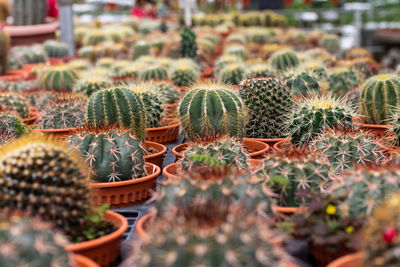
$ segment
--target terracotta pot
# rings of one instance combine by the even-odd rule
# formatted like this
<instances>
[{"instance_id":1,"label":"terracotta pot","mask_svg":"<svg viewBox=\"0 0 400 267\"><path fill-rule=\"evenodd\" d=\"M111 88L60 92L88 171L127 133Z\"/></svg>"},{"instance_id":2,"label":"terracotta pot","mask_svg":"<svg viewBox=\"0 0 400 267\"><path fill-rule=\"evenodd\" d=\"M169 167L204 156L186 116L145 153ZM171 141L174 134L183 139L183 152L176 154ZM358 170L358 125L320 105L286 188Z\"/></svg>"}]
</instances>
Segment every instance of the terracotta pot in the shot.
<instances>
[{"instance_id":1,"label":"terracotta pot","mask_svg":"<svg viewBox=\"0 0 400 267\"><path fill-rule=\"evenodd\" d=\"M354 253L354 250L349 250L351 249L346 248L344 244L343 245L339 250L335 251L330 251L326 246L316 245L312 243L308 246L310 247L310 251L317 263L317 266L326 266L330 263L337 259L349 254ZM356 266L351 266L354 267Z\"/></svg>"},{"instance_id":2,"label":"terracotta pot","mask_svg":"<svg viewBox=\"0 0 400 267\"><path fill-rule=\"evenodd\" d=\"M109 204L112 209L130 206L138 204L143 202L150 198L151 194L151 190L155 190L156 182L157 177L160 175L161 171L160 167L151 163L146 162L146 169L149 175L141 178L130 180L117 182L101 183L91 183L92 193L91 197L94 204L99 206L105 204Z\"/></svg>"},{"instance_id":3,"label":"terracotta pot","mask_svg":"<svg viewBox=\"0 0 400 267\"><path fill-rule=\"evenodd\" d=\"M52 65L57 65L62 64L66 62L66 58L48 58L48 62Z\"/></svg>"},{"instance_id":4,"label":"terracotta pot","mask_svg":"<svg viewBox=\"0 0 400 267\"><path fill-rule=\"evenodd\" d=\"M83 256L78 254L72 254L74 255L70 255L70 259L71 265L73 267L99 267L99 265L95 262L89 258Z\"/></svg>"},{"instance_id":5,"label":"terracotta pot","mask_svg":"<svg viewBox=\"0 0 400 267\"><path fill-rule=\"evenodd\" d=\"M13 73L8 71L5 75L0 75L0 80L2 81L17 82L23 80L23 76L19 73Z\"/></svg>"},{"instance_id":6,"label":"terracotta pot","mask_svg":"<svg viewBox=\"0 0 400 267\"><path fill-rule=\"evenodd\" d=\"M12 75L17 75L21 77L21 79L26 80L30 77L30 72L25 70L26 69L20 69L18 70L9 70L7 73L7 74Z\"/></svg>"},{"instance_id":7,"label":"terracotta pot","mask_svg":"<svg viewBox=\"0 0 400 267\"><path fill-rule=\"evenodd\" d=\"M248 138L246 137L242 139L245 140L253 140L265 143L269 145L270 147L274 147L275 144L282 141L289 141L292 139L290 138L276 138L272 139L262 138Z\"/></svg>"},{"instance_id":8,"label":"terracotta pot","mask_svg":"<svg viewBox=\"0 0 400 267\"><path fill-rule=\"evenodd\" d=\"M327 267L362 267L363 265L363 254L360 252L357 253L349 254L338 259L330 263Z\"/></svg>"},{"instance_id":9,"label":"terracotta pot","mask_svg":"<svg viewBox=\"0 0 400 267\"><path fill-rule=\"evenodd\" d=\"M147 151L152 150L155 152L146 156L145 157L145 161L156 165L162 168L163 166L164 157L167 151L167 149L164 145L154 142L149 141L145 141L144 145Z\"/></svg>"},{"instance_id":10,"label":"terracotta pot","mask_svg":"<svg viewBox=\"0 0 400 267\"><path fill-rule=\"evenodd\" d=\"M283 140L278 142L274 144L273 149L278 152L283 153L284 151L284 147L283 149L284 144L288 143L289 145L290 143L290 139L286 140Z\"/></svg>"},{"instance_id":11,"label":"terracotta pot","mask_svg":"<svg viewBox=\"0 0 400 267\"><path fill-rule=\"evenodd\" d=\"M29 117L21 120L25 124L29 125L33 125L38 118L40 117L40 113L31 109L30 109L29 113Z\"/></svg>"},{"instance_id":12,"label":"terracotta pot","mask_svg":"<svg viewBox=\"0 0 400 267\"><path fill-rule=\"evenodd\" d=\"M178 108L179 104L164 104L163 106L164 110L164 114L165 118L177 118L178 116Z\"/></svg>"},{"instance_id":13,"label":"terracotta pot","mask_svg":"<svg viewBox=\"0 0 400 267\"><path fill-rule=\"evenodd\" d=\"M4 30L8 32L11 38L11 42L12 46L21 45L30 45L33 43L41 43L47 40L51 39L55 39L55 33L59 26L59 22L57 21L47 23L43 24L32 25L16 26L8 25L4 27Z\"/></svg>"},{"instance_id":14,"label":"terracotta pot","mask_svg":"<svg viewBox=\"0 0 400 267\"><path fill-rule=\"evenodd\" d=\"M149 213L147 214L146 214L139 219L136 224L136 231L139 237L143 238L143 237L147 235L145 230L146 224L148 224L154 215L155 214Z\"/></svg>"},{"instance_id":15,"label":"terracotta pot","mask_svg":"<svg viewBox=\"0 0 400 267\"><path fill-rule=\"evenodd\" d=\"M65 139L74 134L77 129L79 128L69 128L65 129L33 129L32 133L33 132L36 132L46 134L50 134L59 138Z\"/></svg>"},{"instance_id":16,"label":"terracotta pot","mask_svg":"<svg viewBox=\"0 0 400 267\"><path fill-rule=\"evenodd\" d=\"M159 142L157 143L166 144L171 143L178 139L179 132L179 128L181 124L181 122L177 119L166 118L162 120L168 124L169 125L160 127L152 128L148 128L144 131L146 131L146 141Z\"/></svg>"},{"instance_id":17,"label":"terracotta pot","mask_svg":"<svg viewBox=\"0 0 400 267\"><path fill-rule=\"evenodd\" d=\"M275 212L287 215L291 215L295 213L299 213L307 210L307 208L303 207L290 207L274 206L273 209Z\"/></svg>"},{"instance_id":18,"label":"terracotta pot","mask_svg":"<svg viewBox=\"0 0 400 267\"><path fill-rule=\"evenodd\" d=\"M114 224L118 229L114 232L102 237L92 240L76 244L72 244L65 247L66 251L72 253L81 255L91 259L101 266L110 266L119 257L120 253L120 248L123 237L123 235L128 228L128 223L126 219L121 215L117 213L111 211L107 211L103 219Z\"/></svg>"},{"instance_id":19,"label":"terracotta pot","mask_svg":"<svg viewBox=\"0 0 400 267\"><path fill-rule=\"evenodd\" d=\"M135 80L135 78L128 76L120 76L116 77L112 77L112 80L115 82L130 82Z\"/></svg>"},{"instance_id":20,"label":"terracotta pot","mask_svg":"<svg viewBox=\"0 0 400 267\"><path fill-rule=\"evenodd\" d=\"M365 123L366 119L363 117L359 116L353 120L353 124L354 124L360 128L361 129L370 132L370 134L376 137L382 137L386 136L389 132L391 127L391 125L385 125L371 124L367 124Z\"/></svg>"}]
</instances>

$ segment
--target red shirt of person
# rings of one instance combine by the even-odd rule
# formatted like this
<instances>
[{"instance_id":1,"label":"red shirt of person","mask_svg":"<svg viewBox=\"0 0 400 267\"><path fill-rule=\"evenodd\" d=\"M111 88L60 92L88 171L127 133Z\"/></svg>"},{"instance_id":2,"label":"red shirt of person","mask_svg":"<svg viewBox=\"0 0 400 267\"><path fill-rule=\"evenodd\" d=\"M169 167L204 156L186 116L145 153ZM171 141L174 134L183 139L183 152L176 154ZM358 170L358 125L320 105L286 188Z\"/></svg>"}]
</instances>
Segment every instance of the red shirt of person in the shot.
<instances>
[{"instance_id":1,"label":"red shirt of person","mask_svg":"<svg viewBox=\"0 0 400 267\"><path fill-rule=\"evenodd\" d=\"M57 1L55 0L48 0L48 11L47 16L50 17L57 18L58 16L58 10Z\"/></svg>"},{"instance_id":2,"label":"red shirt of person","mask_svg":"<svg viewBox=\"0 0 400 267\"><path fill-rule=\"evenodd\" d=\"M141 0L137 0L135 5L132 9L131 14L139 18L147 17L150 18L156 18L156 10L155 5L150 2L151 1Z\"/></svg>"}]
</instances>

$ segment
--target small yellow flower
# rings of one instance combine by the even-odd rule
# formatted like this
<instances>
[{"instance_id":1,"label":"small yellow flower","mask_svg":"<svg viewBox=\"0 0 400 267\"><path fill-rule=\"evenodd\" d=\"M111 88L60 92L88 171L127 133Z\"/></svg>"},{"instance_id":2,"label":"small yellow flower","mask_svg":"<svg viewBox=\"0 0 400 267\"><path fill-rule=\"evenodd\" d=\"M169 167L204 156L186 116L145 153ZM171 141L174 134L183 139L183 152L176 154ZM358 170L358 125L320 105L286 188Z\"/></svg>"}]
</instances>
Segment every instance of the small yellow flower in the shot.
<instances>
[{"instance_id":1,"label":"small yellow flower","mask_svg":"<svg viewBox=\"0 0 400 267\"><path fill-rule=\"evenodd\" d=\"M349 234L353 233L354 231L354 227L353 226L350 226L346 227L345 231Z\"/></svg>"},{"instance_id":2,"label":"small yellow flower","mask_svg":"<svg viewBox=\"0 0 400 267\"><path fill-rule=\"evenodd\" d=\"M329 215L335 215L336 213L336 207L330 204L329 204L327 208L326 209L326 213Z\"/></svg>"}]
</instances>

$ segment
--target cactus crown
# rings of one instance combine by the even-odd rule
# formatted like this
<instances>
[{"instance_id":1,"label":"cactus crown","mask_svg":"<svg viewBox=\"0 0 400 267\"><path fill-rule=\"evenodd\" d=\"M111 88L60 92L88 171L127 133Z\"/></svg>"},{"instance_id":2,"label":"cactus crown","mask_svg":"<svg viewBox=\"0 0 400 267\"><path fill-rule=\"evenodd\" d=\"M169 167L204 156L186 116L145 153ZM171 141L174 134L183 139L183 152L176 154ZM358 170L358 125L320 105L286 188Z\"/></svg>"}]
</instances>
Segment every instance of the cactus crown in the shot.
<instances>
[{"instance_id":1,"label":"cactus crown","mask_svg":"<svg viewBox=\"0 0 400 267\"><path fill-rule=\"evenodd\" d=\"M43 47L48 57L53 58L59 58L68 57L69 55L69 50L68 45L62 42L54 40L47 40L43 45Z\"/></svg>"},{"instance_id":2,"label":"cactus crown","mask_svg":"<svg viewBox=\"0 0 400 267\"><path fill-rule=\"evenodd\" d=\"M163 104L177 104L180 98L180 93L176 87L172 84L167 82L158 82L153 84L152 83L153 89L157 94L159 98Z\"/></svg>"},{"instance_id":3,"label":"cactus crown","mask_svg":"<svg viewBox=\"0 0 400 267\"><path fill-rule=\"evenodd\" d=\"M329 91L335 94L339 95L343 95L347 93L347 92L357 86L360 82L360 80L356 72L355 73L352 69L344 68L338 68L340 69L335 69L328 77L329 87Z\"/></svg>"},{"instance_id":4,"label":"cactus crown","mask_svg":"<svg viewBox=\"0 0 400 267\"><path fill-rule=\"evenodd\" d=\"M170 73L171 79L177 87L178 86L190 86L194 84L198 79L200 75L199 66L194 62L190 59L181 59L174 62L174 63L171 67Z\"/></svg>"}]
</instances>

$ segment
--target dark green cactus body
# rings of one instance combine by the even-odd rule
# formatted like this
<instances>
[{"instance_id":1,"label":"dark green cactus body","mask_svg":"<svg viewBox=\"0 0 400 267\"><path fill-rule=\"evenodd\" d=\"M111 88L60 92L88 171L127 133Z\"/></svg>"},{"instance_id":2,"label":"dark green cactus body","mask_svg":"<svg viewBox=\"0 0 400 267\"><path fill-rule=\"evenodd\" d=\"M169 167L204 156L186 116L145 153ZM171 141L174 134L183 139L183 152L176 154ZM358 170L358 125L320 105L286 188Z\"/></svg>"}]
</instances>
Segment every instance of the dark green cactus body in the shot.
<instances>
[{"instance_id":1,"label":"dark green cactus body","mask_svg":"<svg viewBox=\"0 0 400 267\"><path fill-rule=\"evenodd\" d=\"M138 140L132 135L124 131L114 129L109 131L99 132L89 130L81 133L70 138L70 145L80 152L89 164L93 177L96 182L113 182L140 178L146 176L145 163L144 157L145 151Z\"/></svg>"},{"instance_id":2,"label":"dark green cactus body","mask_svg":"<svg viewBox=\"0 0 400 267\"><path fill-rule=\"evenodd\" d=\"M286 137L290 134L288 120L293 104L292 95L288 87L280 80L273 77L261 78L245 79L241 84L240 91L240 96L249 110L249 120L246 126L246 132L244 136L254 138L279 138Z\"/></svg>"},{"instance_id":3,"label":"dark green cactus body","mask_svg":"<svg viewBox=\"0 0 400 267\"><path fill-rule=\"evenodd\" d=\"M142 101L145 111L147 120L146 119L146 124L148 128L155 128L161 126L161 122L164 110L163 106L162 108L162 103L157 94L153 92L147 91L143 92L137 92L139 96Z\"/></svg>"},{"instance_id":4,"label":"dark green cactus body","mask_svg":"<svg viewBox=\"0 0 400 267\"><path fill-rule=\"evenodd\" d=\"M233 64L243 64L243 63L242 59L234 55L226 55L222 56L216 61L215 66L215 71L214 75L218 76L220 71L228 65Z\"/></svg>"},{"instance_id":5,"label":"dark green cactus body","mask_svg":"<svg viewBox=\"0 0 400 267\"><path fill-rule=\"evenodd\" d=\"M199 138L217 134L228 134L239 137L243 136L245 123L246 123L245 109L241 99L231 90L223 86L219 85L206 84L204 85L200 85L194 88L187 93L182 100L179 107L179 112L183 127L188 137L193 140Z\"/></svg>"},{"instance_id":6,"label":"dark green cactus body","mask_svg":"<svg viewBox=\"0 0 400 267\"><path fill-rule=\"evenodd\" d=\"M14 0L13 2L12 9L14 25L27 25L44 24L47 14L47 0Z\"/></svg>"},{"instance_id":7,"label":"dark green cactus body","mask_svg":"<svg viewBox=\"0 0 400 267\"><path fill-rule=\"evenodd\" d=\"M182 30L181 35L180 48L179 46L181 57L194 58L196 57L197 52L196 35L193 31L193 30L189 28L186 28Z\"/></svg>"},{"instance_id":8,"label":"dark green cactus body","mask_svg":"<svg viewBox=\"0 0 400 267\"><path fill-rule=\"evenodd\" d=\"M67 103L56 103L50 102L44 110L39 122L41 129L63 129L74 128L79 127L83 125L85 120L85 111L83 103L73 102L74 101Z\"/></svg>"},{"instance_id":9,"label":"dark green cactus body","mask_svg":"<svg viewBox=\"0 0 400 267\"><path fill-rule=\"evenodd\" d=\"M168 78L168 73L167 69L159 65L154 65L142 71L140 77L143 81L154 80L167 80Z\"/></svg>"},{"instance_id":10,"label":"dark green cactus body","mask_svg":"<svg viewBox=\"0 0 400 267\"><path fill-rule=\"evenodd\" d=\"M69 55L69 50L68 45L62 42L57 41L53 40L49 40L44 43L43 47L48 57L55 58L59 58L68 57Z\"/></svg>"},{"instance_id":11,"label":"dark green cactus body","mask_svg":"<svg viewBox=\"0 0 400 267\"><path fill-rule=\"evenodd\" d=\"M225 84L238 85L242 80L245 76L245 71L244 67L238 64L234 63L226 66L219 72L218 77L219 81Z\"/></svg>"},{"instance_id":12,"label":"dark green cactus body","mask_svg":"<svg viewBox=\"0 0 400 267\"><path fill-rule=\"evenodd\" d=\"M360 112L367 117L367 122L373 124L386 124L391 114L395 108L400 106L400 77L396 75L392 74L384 74L372 77L365 82L362 86L360 101Z\"/></svg>"},{"instance_id":13,"label":"dark green cactus body","mask_svg":"<svg viewBox=\"0 0 400 267\"><path fill-rule=\"evenodd\" d=\"M199 77L199 72L195 69L191 69L186 66L182 65L175 68L171 71L171 79L177 87L178 86L190 86L194 84L197 80Z\"/></svg>"},{"instance_id":14,"label":"dark green cactus body","mask_svg":"<svg viewBox=\"0 0 400 267\"><path fill-rule=\"evenodd\" d=\"M343 95L347 93L348 91L352 89L360 83L360 81L356 74L356 73L351 70L340 70L342 71L337 71L328 76L329 86L329 91L338 95Z\"/></svg>"},{"instance_id":15,"label":"dark green cactus body","mask_svg":"<svg viewBox=\"0 0 400 267\"><path fill-rule=\"evenodd\" d=\"M29 107L27 101L21 96L17 94L9 93L0 93L0 110L9 110L14 111L22 118L27 118L29 115Z\"/></svg>"},{"instance_id":16,"label":"dark green cactus body","mask_svg":"<svg viewBox=\"0 0 400 267\"><path fill-rule=\"evenodd\" d=\"M324 36L320 43L322 47L329 51L330 52L334 53L340 50L340 38L336 35L330 34L328 34Z\"/></svg>"},{"instance_id":17,"label":"dark green cactus body","mask_svg":"<svg viewBox=\"0 0 400 267\"><path fill-rule=\"evenodd\" d=\"M102 89L106 88L110 86L110 83L108 79L94 74L95 75L90 75L78 80L74 87L74 92L80 93L89 96L89 97L94 93Z\"/></svg>"},{"instance_id":18,"label":"dark green cactus body","mask_svg":"<svg viewBox=\"0 0 400 267\"><path fill-rule=\"evenodd\" d=\"M65 65L66 66L62 65L58 66L50 67L43 72L40 76L40 83L41 89L47 90L68 91L72 91L75 83L79 77L77 72L70 67Z\"/></svg>"},{"instance_id":19,"label":"dark green cactus body","mask_svg":"<svg viewBox=\"0 0 400 267\"><path fill-rule=\"evenodd\" d=\"M297 67L300 63L300 62L295 52L294 52L290 50L283 50L285 51L280 51L276 52L271 56L270 61L272 66L278 71L282 72Z\"/></svg>"},{"instance_id":20,"label":"dark green cactus body","mask_svg":"<svg viewBox=\"0 0 400 267\"><path fill-rule=\"evenodd\" d=\"M12 140L20 136L25 133L25 129L24 125L21 121L21 118L17 115L13 113L7 112L3 112L5 113L0 113L0 133L4 135L0 139L0 143L4 143ZM5 140L1 140L3 138Z\"/></svg>"},{"instance_id":21,"label":"dark green cactus body","mask_svg":"<svg viewBox=\"0 0 400 267\"><path fill-rule=\"evenodd\" d=\"M143 103L138 95L131 90L121 87L113 87L111 88L101 90L91 95L87 107L85 119L88 124L95 127L102 126L108 126L116 124L120 126L132 129L136 135L140 140L144 140L146 124L146 115Z\"/></svg>"},{"instance_id":22,"label":"dark green cactus body","mask_svg":"<svg viewBox=\"0 0 400 267\"><path fill-rule=\"evenodd\" d=\"M162 104L176 104L178 103L180 98L180 94L176 87L171 84L167 82L160 82L162 83L157 83L153 85L154 90L157 94L159 99L161 100Z\"/></svg>"},{"instance_id":23,"label":"dark green cactus body","mask_svg":"<svg viewBox=\"0 0 400 267\"><path fill-rule=\"evenodd\" d=\"M305 95L311 93L316 93L320 91L321 91L321 87L320 87L318 78L315 77L304 72L300 72L302 73L292 73L285 77L284 76L284 80L295 95Z\"/></svg>"},{"instance_id":24,"label":"dark green cactus body","mask_svg":"<svg viewBox=\"0 0 400 267\"><path fill-rule=\"evenodd\" d=\"M136 42L133 48L133 55L132 57L134 60L137 59L142 56L149 55L150 53L150 46L147 42L143 41L139 41L137 42Z\"/></svg>"}]
</instances>

